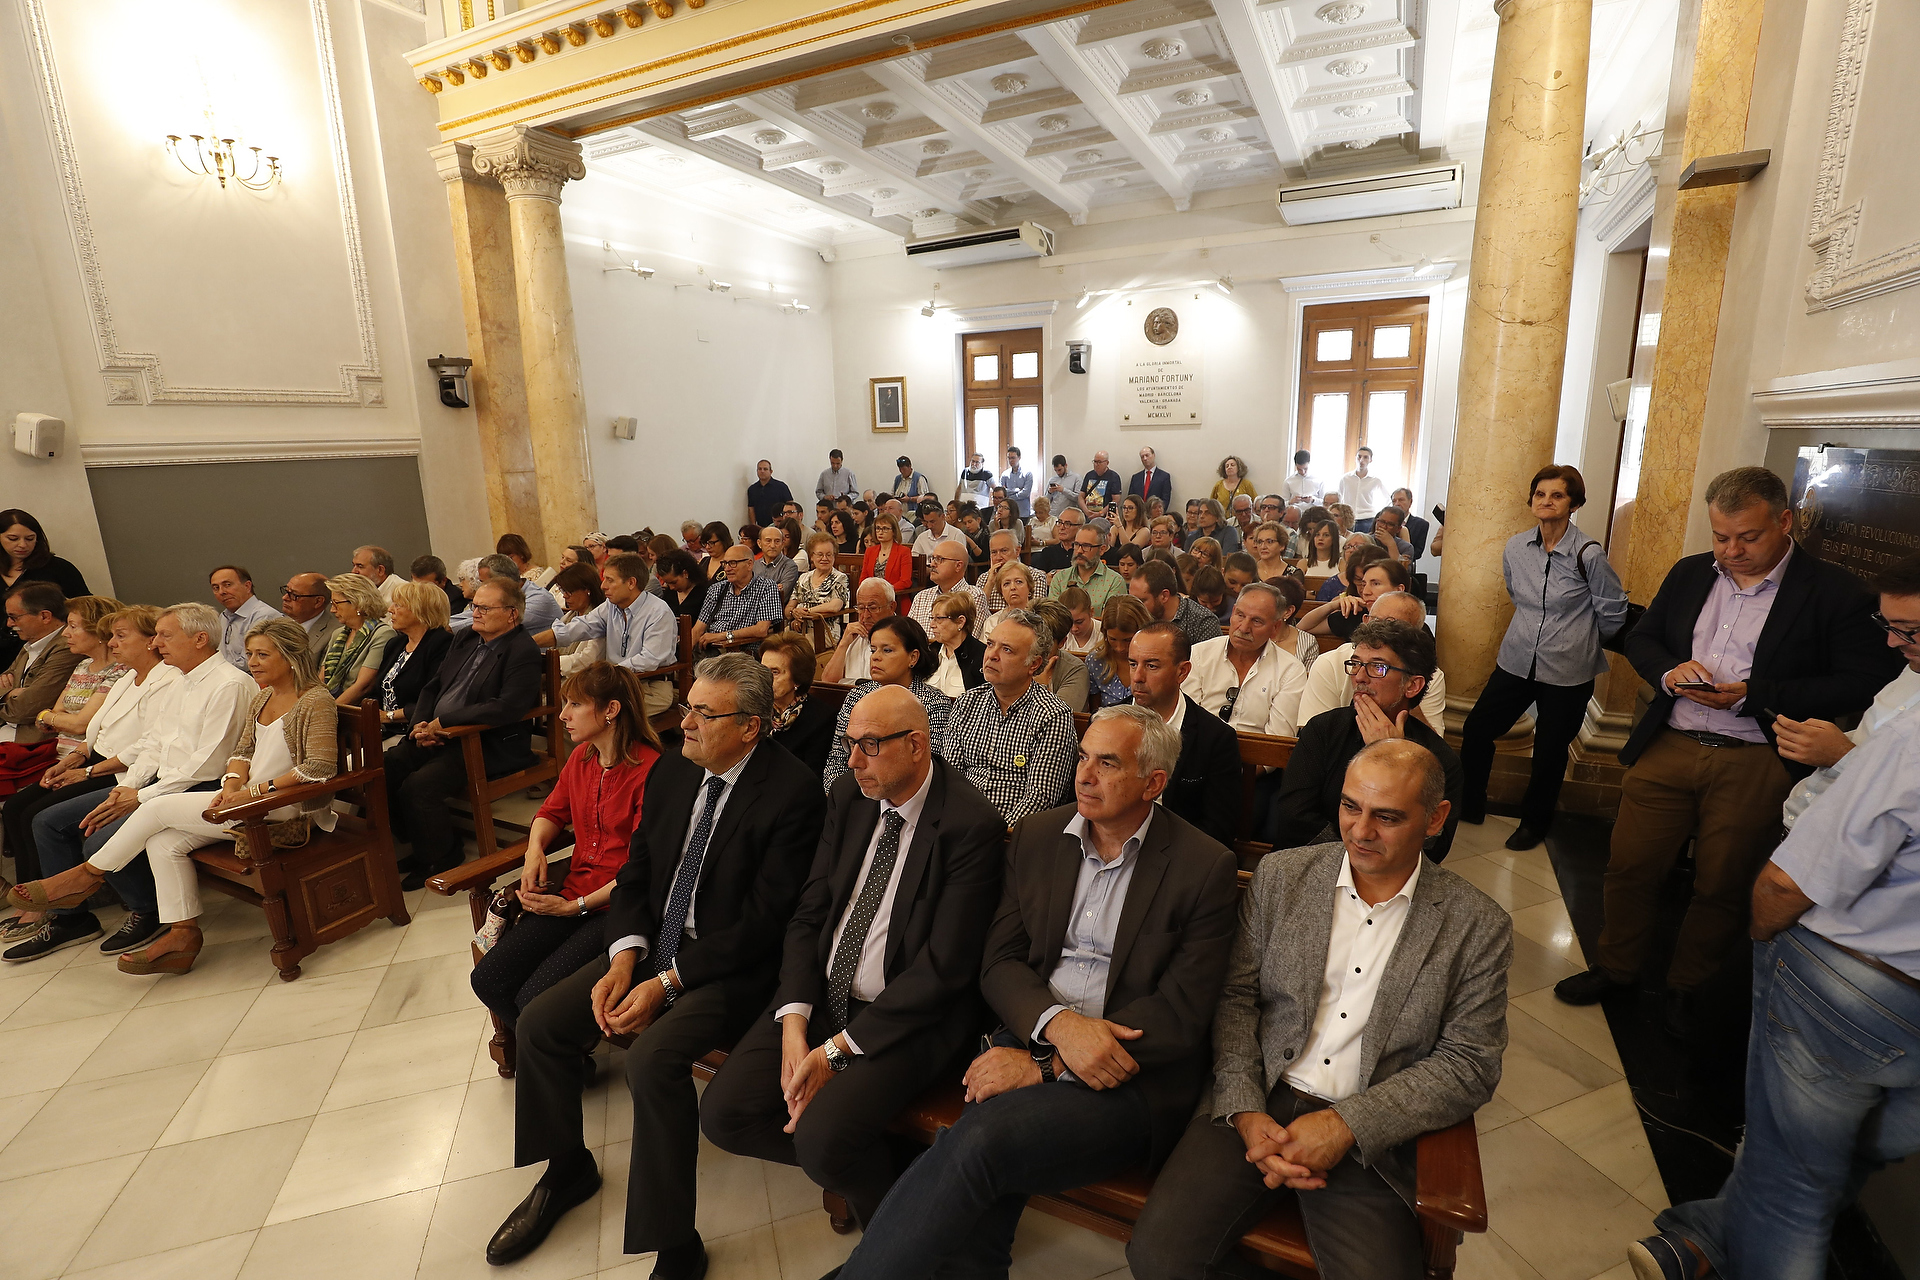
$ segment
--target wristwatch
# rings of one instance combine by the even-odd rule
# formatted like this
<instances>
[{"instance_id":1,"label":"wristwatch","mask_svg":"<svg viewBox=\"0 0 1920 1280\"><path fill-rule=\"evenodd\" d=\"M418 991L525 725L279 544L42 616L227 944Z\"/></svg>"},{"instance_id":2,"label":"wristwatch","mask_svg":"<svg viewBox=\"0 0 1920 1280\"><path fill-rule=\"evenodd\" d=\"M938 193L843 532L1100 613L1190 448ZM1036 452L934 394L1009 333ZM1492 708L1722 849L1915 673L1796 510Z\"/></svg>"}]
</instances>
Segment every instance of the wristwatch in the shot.
<instances>
[{"instance_id":1,"label":"wristwatch","mask_svg":"<svg viewBox=\"0 0 1920 1280\"><path fill-rule=\"evenodd\" d=\"M1049 1042L1036 1036L1030 1039L1029 1046L1031 1057L1040 1071L1044 1082L1053 1083L1057 1079L1053 1064L1055 1052L1054 1046Z\"/></svg>"},{"instance_id":2,"label":"wristwatch","mask_svg":"<svg viewBox=\"0 0 1920 1280\"><path fill-rule=\"evenodd\" d=\"M588 910L585 897L582 896L576 899L576 905L578 909L578 914L582 916L588 915Z\"/></svg>"},{"instance_id":3,"label":"wristwatch","mask_svg":"<svg viewBox=\"0 0 1920 1280\"><path fill-rule=\"evenodd\" d=\"M728 644L732 644L734 640L734 632L730 630L730 631L726 633L726 641Z\"/></svg>"},{"instance_id":4,"label":"wristwatch","mask_svg":"<svg viewBox=\"0 0 1920 1280\"><path fill-rule=\"evenodd\" d=\"M844 1071L851 1063L851 1059L839 1048L836 1037L829 1037L822 1046L827 1062L831 1070L836 1073Z\"/></svg>"}]
</instances>

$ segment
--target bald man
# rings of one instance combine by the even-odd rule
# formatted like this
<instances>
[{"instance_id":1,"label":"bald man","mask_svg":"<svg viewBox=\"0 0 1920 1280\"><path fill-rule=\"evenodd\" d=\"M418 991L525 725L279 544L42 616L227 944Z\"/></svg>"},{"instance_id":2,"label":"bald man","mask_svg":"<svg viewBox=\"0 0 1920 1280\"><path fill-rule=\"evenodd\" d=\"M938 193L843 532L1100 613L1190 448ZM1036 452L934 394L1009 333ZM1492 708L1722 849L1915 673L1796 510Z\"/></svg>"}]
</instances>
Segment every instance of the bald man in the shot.
<instances>
[{"instance_id":1,"label":"bald man","mask_svg":"<svg viewBox=\"0 0 1920 1280\"><path fill-rule=\"evenodd\" d=\"M294 575L281 590L281 613L305 627L309 637L309 649L318 666L324 656L332 637L342 626L329 607L331 596L324 574L309 572Z\"/></svg>"},{"instance_id":2,"label":"bald man","mask_svg":"<svg viewBox=\"0 0 1920 1280\"><path fill-rule=\"evenodd\" d=\"M779 988L768 1013L749 1030L706 1090L701 1109L703 1130L711 1142L729 1152L799 1166L820 1186L841 1196L864 1228L898 1175L885 1134L893 1116L930 1085L961 1070L981 1015L975 981L1001 882L1004 821L982 795L932 750L925 709L907 688L883 685L858 701L848 718L849 768L829 791L827 820L807 885L786 936Z\"/></svg>"},{"instance_id":3,"label":"bald man","mask_svg":"<svg viewBox=\"0 0 1920 1280\"><path fill-rule=\"evenodd\" d=\"M1301 697L1297 723L1303 725L1323 711L1351 705L1353 700L1353 682L1344 665L1352 655L1353 644L1346 643L1320 654L1308 672L1306 687ZM1369 617L1396 620L1417 627L1426 626L1427 616L1424 604L1409 593L1396 591L1380 595L1369 611ZM1417 718L1438 732L1443 728L1446 702L1445 674L1436 667L1414 713Z\"/></svg>"}]
</instances>

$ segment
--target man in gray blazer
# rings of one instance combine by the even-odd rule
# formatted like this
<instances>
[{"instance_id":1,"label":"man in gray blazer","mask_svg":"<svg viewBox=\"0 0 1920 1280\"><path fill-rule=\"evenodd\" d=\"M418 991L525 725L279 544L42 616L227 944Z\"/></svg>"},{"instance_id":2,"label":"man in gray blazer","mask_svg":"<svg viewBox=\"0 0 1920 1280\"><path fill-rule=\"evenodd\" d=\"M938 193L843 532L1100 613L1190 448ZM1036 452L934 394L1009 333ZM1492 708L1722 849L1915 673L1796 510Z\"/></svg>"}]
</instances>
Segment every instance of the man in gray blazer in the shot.
<instances>
[{"instance_id":1,"label":"man in gray blazer","mask_svg":"<svg viewBox=\"0 0 1920 1280\"><path fill-rule=\"evenodd\" d=\"M1511 922L1499 905L1457 875L1422 858L1422 843L1447 820L1444 771L1433 755L1417 743L1389 738L1362 749L1347 768L1340 807L1341 843L1271 852L1256 871L1215 1020L1214 1095L1191 1123L1154 1186L1127 1252L1137 1280L1241 1274L1234 1244L1285 1196L1294 1193L1320 1275L1329 1280L1420 1280L1423 1246L1414 1212L1414 1139L1471 1117L1491 1096L1502 1072Z\"/></svg>"}]
</instances>

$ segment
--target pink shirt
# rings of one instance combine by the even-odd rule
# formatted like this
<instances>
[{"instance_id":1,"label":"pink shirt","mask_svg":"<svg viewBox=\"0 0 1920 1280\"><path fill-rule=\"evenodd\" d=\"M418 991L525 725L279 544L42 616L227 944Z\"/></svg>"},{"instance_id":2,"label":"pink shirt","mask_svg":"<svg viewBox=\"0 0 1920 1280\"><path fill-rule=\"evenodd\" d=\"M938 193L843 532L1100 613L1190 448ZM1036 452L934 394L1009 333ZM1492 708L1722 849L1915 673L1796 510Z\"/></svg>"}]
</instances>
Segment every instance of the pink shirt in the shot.
<instances>
[{"instance_id":1,"label":"pink shirt","mask_svg":"<svg viewBox=\"0 0 1920 1280\"><path fill-rule=\"evenodd\" d=\"M1788 551L1761 582L1742 591L1717 560L1714 565L1715 581L1692 631L1692 659L1712 672L1715 683L1745 682L1751 674L1756 647L1794 550L1790 543ZM1669 725L1675 729L1714 733L1762 744L1767 740L1758 722L1745 713L1745 700L1726 710L1712 709L1680 696L1670 712Z\"/></svg>"}]
</instances>

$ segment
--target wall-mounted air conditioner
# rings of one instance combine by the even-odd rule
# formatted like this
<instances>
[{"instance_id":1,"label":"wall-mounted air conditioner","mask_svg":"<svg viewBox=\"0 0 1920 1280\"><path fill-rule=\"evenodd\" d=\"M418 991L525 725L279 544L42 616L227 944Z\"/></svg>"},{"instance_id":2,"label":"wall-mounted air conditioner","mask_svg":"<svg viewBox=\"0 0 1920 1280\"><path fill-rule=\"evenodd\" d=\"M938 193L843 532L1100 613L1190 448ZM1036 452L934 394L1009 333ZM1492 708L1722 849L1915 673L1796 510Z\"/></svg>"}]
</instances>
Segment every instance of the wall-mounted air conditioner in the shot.
<instances>
[{"instance_id":1,"label":"wall-mounted air conditioner","mask_svg":"<svg viewBox=\"0 0 1920 1280\"><path fill-rule=\"evenodd\" d=\"M1023 222L1015 226L967 230L910 242L905 249L907 257L918 264L938 269L1012 260L1046 257L1053 253L1054 233L1037 223Z\"/></svg>"},{"instance_id":2,"label":"wall-mounted air conditioner","mask_svg":"<svg viewBox=\"0 0 1920 1280\"><path fill-rule=\"evenodd\" d=\"M1463 166L1443 165L1372 177L1308 183L1279 188L1276 198L1283 221L1292 226L1458 208L1462 200Z\"/></svg>"}]
</instances>

